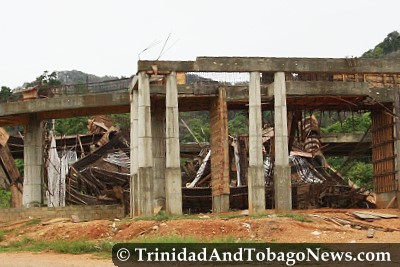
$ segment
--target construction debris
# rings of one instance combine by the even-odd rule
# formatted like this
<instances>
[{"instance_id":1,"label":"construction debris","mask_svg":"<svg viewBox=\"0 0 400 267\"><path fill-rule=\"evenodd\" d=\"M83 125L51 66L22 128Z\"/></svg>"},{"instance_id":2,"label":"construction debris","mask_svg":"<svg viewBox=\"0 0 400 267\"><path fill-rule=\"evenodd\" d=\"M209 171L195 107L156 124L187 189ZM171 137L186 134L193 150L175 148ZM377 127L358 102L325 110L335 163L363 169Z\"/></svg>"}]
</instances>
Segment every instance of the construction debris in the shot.
<instances>
[{"instance_id":1,"label":"construction debris","mask_svg":"<svg viewBox=\"0 0 400 267\"><path fill-rule=\"evenodd\" d=\"M22 207L22 198L23 178L20 174L10 150L8 146L8 142L9 136L6 131L2 128L0 128L0 188L6 189L10 189L11 193L11 207L16 208Z\"/></svg>"},{"instance_id":2,"label":"construction debris","mask_svg":"<svg viewBox=\"0 0 400 267\"><path fill-rule=\"evenodd\" d=\"M345 219L335 216L331 217L315 214L311 215L313 216L324 220L332 223L338 226L345 227L350 227L354 229L362 230L366 230L371 229L388 232L400 231L400 229L398 228L389 228L378 226L374 226L376 225L362 223L354 221L350 219ZM347 215L351 216L350 214Z\"/></svg>"},{"instance_id":3,"label":"construction debris","mask_svg":"<svg viewBox=\"0 0 400 267\"><path fill-rule=\"evenodd\" d=\"M121 133L110 132L109 137L110 141L96 150L91 154L83 158L70 166L70 171L66 180L66 202L72 204L90 205L111 204L115 204L120 203L124 205L128 211L129 205L129 167L126 162L126 158L129 158L129 144ZM115 157L116 152L119 157ZM124 152L125 157L121 156ZM116 160L119 158L121 161Z\"/></svg>"},{"instance_id":4,"label":"construction debris","mask_svg":"<svg viewBox=\"0 0 400 267\"><path fill-rule=\"evenodd\" d=\"M369 200L369 192L356 186L352 182L345 179L329 166L323 154L322 149L320 130L318 121L314 115L310 116L293 124L298 126L293 128L298 131L296 139L292 141L289 162L291 167L292 193L292 204L293 208L303 209L325 207L335 208L374 207L374 203ZM236 137L229 136L232 148L230 153L231 209L243 209L247 208L248 143L248 136L244 135ZM183 168L184 172L182 179L187 188L192 190L183 189L184 201L184 206L197 209L199 200L207 207L210 201L207 189L211 184L211 174L206 164L209 160L209 154L202 152L193 160L187 162ZM274 208L274 157L274 128L265 124L263 132L264 170L266 191L266 208ZM199 211L207 211L203 209Z\"/></svg>"},{"instance_id":5,"label":"construction debris","mask_svg":"<svg viewBox=\"0 0 400 267\"><path fill-rule=\"evenodd\" d=\"M106 116L98 116L89 118L88 125L91 135L60 139L52 142L48 142L47 149L54 152L49 167L53 167L54 171L48 169L45 181L49 182L47 193L50 206L64 206L64 197L61 192L66 191L65 202L69 204L93 205L98 204L113 204L122 203L127 213L129 209L130 153L129 143ZM291 133L294 137L290 142L290 152L289 161L291 168L292 192L292 207L300 209L326 207L337 208L364 207L374 207L373 203L368 200L369 192L355 186L346 180L328 165L323 153L323 149L318 121L315 116L311 115L303 119L298 116L293 116L291 124ZM208 212L211 208L211 152L208 144L201 143L197 141L197 145L201 151L182 166L183 205L185 212ZM249 143L246 135L239 136L229 136L230 177L230 209L248 209L247 192ZM267 208L274 208L274 128L269 125L265 125L263 132L264 171ZM64 183L63 178L67 172L67 168L61 168L55 159L59 159L67 155L68 150L75 150L80 159L74 163L68 162L69 170ZM6 142L0 142L0 159L3 165L3 169L9 173L13 171L12 165L5 162L7 158L7 139L3 138L4 134L0 134L1 140ZM22 192L22 179L17 172L13 172L12 180L0 179L5 186L17 189L17 192ZM352 215L371 220L377 219L376 215L356 213ZM15 146L21 146L16 138ZM57 149L63 146L62 153ZM344 222L334 221L340 225ZM191 154L184 152L185 156Z\"/></svg>"},{"instance_id":6,"label":"construction debris","mask_svg":"<svg viewBox=\"0 0 400 267\"><path fill-rule=\"evenodd\" d=\"M374 229L370 228L369 227L367 234L367 238L373 238L375 233Z\"/></svg>"},{"instance_id":7,"label":"construction debris","mask_svg":"<svg viewBox=\"0 0 400 267\"><path fill-rule=\"evenodd\" d=\"M381 219L385 219L398 218L398 216L396 215L380 213L375 212L363 211L356 211L349 214L356 218L363 220L370 221L372 221Z\"/></svg>"}]
</instances>

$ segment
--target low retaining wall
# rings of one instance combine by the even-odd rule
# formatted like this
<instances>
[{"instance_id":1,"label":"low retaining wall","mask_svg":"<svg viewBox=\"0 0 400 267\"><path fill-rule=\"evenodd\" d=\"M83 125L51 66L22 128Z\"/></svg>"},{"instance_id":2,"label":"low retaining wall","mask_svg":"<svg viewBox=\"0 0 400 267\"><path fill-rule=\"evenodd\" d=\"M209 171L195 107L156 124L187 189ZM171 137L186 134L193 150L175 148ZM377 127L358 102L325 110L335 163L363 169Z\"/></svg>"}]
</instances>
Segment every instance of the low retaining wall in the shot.
<instances>
[{"instance_id":1,"label":"low retaining wall","mask_svg":"<svg viewBox=\"0 0 400 267\"><path fill-rule=\"evenodd\" d=\"M390 207L387 208L400 208L400 192L398 191L391 191L393 192L380 193L376 193L376 204L377 208L386 208L386 207L394 197L396 197L395 201L393 201Z\"/></svg>"},{"instance_id":2,"label":"low retaining wall","mask_svg":"<svg viewBox=\"0 0 400 267\"><path fill-rule=\"evenodd\" d=\"M124 210L123 206L119 205L96 205L92 206L84 205L72 205L74 206L58 207L46 207L24 208L16 208L0 209L0 222L7 222L27 219L31 218L34 219L49 219L63 217L70 217L73 215L77 215L81 221L86 221L100 219L105 219L124 218Z\"/></svg>"}]
</instances>

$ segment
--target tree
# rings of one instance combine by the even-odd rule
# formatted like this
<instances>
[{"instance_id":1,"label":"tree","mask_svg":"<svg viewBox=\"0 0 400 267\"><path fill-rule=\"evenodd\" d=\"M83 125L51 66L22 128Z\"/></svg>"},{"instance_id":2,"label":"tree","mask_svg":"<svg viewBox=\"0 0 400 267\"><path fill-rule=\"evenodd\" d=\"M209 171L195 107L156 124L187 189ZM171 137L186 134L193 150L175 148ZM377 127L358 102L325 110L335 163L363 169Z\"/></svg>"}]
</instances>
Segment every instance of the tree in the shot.
<instances>
[{"instance_id":1,"label":"tree","mask_svg":"<svg viewBox=\"0 0 400 267\"><path fill-rule=\"evenodd\" d=\"M381 58L394 52L398 50L400 50L400 34L396 31L392 31L394 32L389 33L385 39L380 43L373 48L375 49L371 49L365 52L362 56L362 57L371 58Z\"/></svg>"},{"instance_id":2,"label":"tree","mask_svg":"<svg viewBox=\"0 0 400 267\"><path fill-rule=\"evenodd\" d=\"M78 117L63 119L58 119L57 118L55 128L57 136L58 135L65 135L82 134L86 134L88 131L87 127L88 121L88 117L86 116L82 116L84 117Z\"/></svg>"},{"instance_id":3,"label":"tree","mask_svg":"<svg viewBox=\"0 0 400 267\"><path fill-rule=\"evenodd\" d=\"M122 130L130 130L130 113L125 113L123 114L113 114L111 115L111 119L113 123L113 125L119 127L121 131Z\"/></svg>"},{"instance_id":4,"label":"tree","mask_svg":"<svg viewBox=\"0 0 400 267\"><path fill-rule=\"evenodd\" d=\"M400 47L400 34L396 31L392 31L394 32L389 33L382 43L381 44L383 51L384 54L388 54L398 50Z\"/></svg>"},{"instance_id":5,"label":"tree","mask_svg":"<svg viewBox=\"0 0 400 267\"><path fill-rule=\"evenodd\" d=\"M58 79L56 70L49 74L49 71L44 71L44 73L36 78L35 81L29 83L25 83L24 86L25 88L30 87L36 87L34 86L41 88L47 88L56 86L61 85L61 81L59 80Z\"/></svg>"},{"instance_id":6,"label":"tree","mask_svg":"<svg viewBox=\"0 0 400 267\"><path fill-rule=\"evenodd\" d=\"M196 138L201 142L209 142L210 138L210 133L209 114L206 112L189 112L184 115L181 115L193 133ZM181 141L185 143L190 142L194 142L195 140L191 133L181 124L180 131ZM188 114L190 116L187 119Z\"/></svg>"},{"instance_id":7,"label":"tree","mask_svg":"<svg viewBox=\"0 0 400 267\"><path fill-rule=\"evenodd\" d=\"M228 130L230 135L238 135L247 134L248 132L248 115L246 111L235 111L237 112L232 111L228 111L228 119L229 117L228 126Z\"/></svg>"},{"instance_id":8,"label":"tree","mask_svg":"<svg viewBox=\"0 0 400 267\"><path fill-rule=\"evenodd\" d=\"M0 188L0 208L9 208L10 206L11 196L11 192L8 190L7 190Z\"/></svg>"},{"instance_id":9,"label":"tree","mask_svg":"<svg viewBox=\"0 0 400 267\"><path fill-rule=\"evenodd\" d=\"M5 86L1 86L0 97L0 102L7 102L10 98L12 94L12 93L10 88Z\"/></svg>"},{"instance_id":10,"label":"tree","mask_svg":"<svg viewBox=\"0 0 400 267\"><path fill-rule=\"evenodd\" d=\"M372 122L370 116L370 112L366 112L361 115L356 115L349 117L345 118L342 122L338 121L324 128L320 128L323 133L365 133L370 127Z\"/></svg>"}]
</instances>

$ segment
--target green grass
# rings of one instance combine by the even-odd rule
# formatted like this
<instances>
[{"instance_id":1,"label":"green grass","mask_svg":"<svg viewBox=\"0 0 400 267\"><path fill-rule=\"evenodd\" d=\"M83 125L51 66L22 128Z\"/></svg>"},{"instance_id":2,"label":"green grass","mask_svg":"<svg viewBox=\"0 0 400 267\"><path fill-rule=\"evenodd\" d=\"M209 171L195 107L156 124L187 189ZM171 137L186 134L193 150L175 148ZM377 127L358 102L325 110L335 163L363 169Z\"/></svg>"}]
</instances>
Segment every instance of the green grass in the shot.
<instances>
[{"instance_id":1,"label":"green grass","mask_svg":"<svg viewBox=\"0 0 400 267\"><path fill-rule=\"evenodd\" d=\"M29 221L26 223L26 227L27 226L37 225L41 223L41 220L39 219L34 219Z\"/></svg>"},{"instance_id":2,"label":"green grass","mask_svg":"<svg viewBox=\"0 0 400 267\"><path fill-rule=\"evenodd\" d=\"M313 222L308 215L301 214L297 213L273 214L267 214L249 215L237 214L225 214L209 215L210 218L230 219L241 218L250 218L255 219L270 218L274 216L277 217L287 217L297 221L304 222ZM191 219L202 220L199 214L187 215L174 216L166 215L164 211L160 211L160 213L154 216L147 216L134 218L133 221L140 221L144 220L159 221L178 220Z\"/></svg>"},{"instance_id":3,"label":"green grass","mask_svg":"<svg viewBox=\"0 0 400 267\"><path fill-rule=\"evenodd\" d=\"M137 239L130 240L130 242L137 243L236 243L239 241L237 237L233 235L221 236L207 240L203 238L196 236L189 236L191 235L182 236L175 234L170 234L172 235L164 236L158 236L150 237L144 236L136 238ZM240 243L255 242L254 240L244 240L240 239Z\"/></svg>"},{"instance_id":4,"label":"green grass","mask_svg":"<svg viewBox=\"0 0 400 267\"><path fill-rule=\"evenodd\" d=\"M220 214L222 215L218 215L211 218L229 219L232 219L239 218L250 217L242 214Z\"/></svg>"},{"instance_id":5,"label":"green grass","mask_svg":"<svg viewBox=\"0 0 400 267\"><path fill-rule=\"evenodd\" d=\"M277 217L286 217L291 218L296 221L305 222L313 222L309 217L309 216L302 214L292 213L289 213L285 214L277 214Z\"/></svg>"},{"instance_id":6,"label":"green grass","mask_svg":"<svg viewBox=\"0 0 400 267\"><path fill-rule=\"evenodd\" d=\"M24 238L18 241L14 241L8 244L9 245L1 246L0 248L0 252L16 251L20 251L24 249L23 248L30 245L33 241L33 239L29 238Z\"/></svg>"},{"instance_id":7,"label":"green grass","mask_svg":"<svg viewBox=\"0 0 400 267\"><path fill-rule=\"evenodd\" d=\"M159 214L158 214L154 216L147 216L139 217L132 219L135 221L148 220L163 221L170 220L174 218L174 216L170 216L166 215L164 211L160 211Z\"/></svg>"},{"instance_id":8,"label":"green grass","mask_svg":"<svg viewBox=\"0 0 400 267\"><path fill-rule=\"evenodd\" d=\"M142 220L149 221L163 221L174 220L191 219L195 219L200 220L199 215L200 214L186 215L188 214L182 215L169 215L165 214L165 211L160 211L157 215L153 216L147 216L137 217L132 220L135 221L144 221Z\"/></svg>"},{"instance_id":9,"label":"green grass","mask_svg":"<svg viewBox=\"0 0 400 267\"><path fill-rule=\"evenodd\" d=\"M5 235L11 232L11 230L6 230L0 229L0 242L4 240L5 239Z\"/></svg>"},{"instance_id":10,"label":"green grass","mask_svg":"<svg viewBox=\"0 0 400 267\"><path fill-rule=\"evenodd\" d=\"M51 251L59 253L72 254L100 253L106 253L111 255L111 251L114 244L113 242L107 242L97 243L92 241L82 240L72 241L66 240L44 241L36 241L29 238L25 238L19 241L12 242L6 246L0 247L0 252L31 251L35 252L44 251Z\"/></svg>"}]
</instances>

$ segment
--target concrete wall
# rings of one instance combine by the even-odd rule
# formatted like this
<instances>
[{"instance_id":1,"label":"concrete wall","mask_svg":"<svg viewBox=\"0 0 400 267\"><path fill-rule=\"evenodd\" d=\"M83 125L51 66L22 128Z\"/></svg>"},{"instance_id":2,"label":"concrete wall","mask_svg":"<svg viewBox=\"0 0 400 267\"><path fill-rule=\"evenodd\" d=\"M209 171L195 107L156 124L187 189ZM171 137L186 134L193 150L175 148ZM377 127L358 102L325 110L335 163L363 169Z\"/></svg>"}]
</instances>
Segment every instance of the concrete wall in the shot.
<instances>
[{"instance_id":1,"label":"concrete wall","mask_svg":"<svg viewBox=\"0 0 400 267\"><path fill-rule=\"evenodd\" d=\"M99 219L105 219L124 218L124 211L123 206L117 205L99 205L93 206L73 205L75 206L59 207L48 207L26 208L18 208L0 209L0 222L8 222L27 219L31 218L36 219L49 219L63 217L71 217L71 215L76 215L83 221L87 221Z\"/></svg>"},{"instance_id":2,"label":"concrete wall","mask_svg":"<svg viewBox=\"0 0 400 267\"><path fill-rule=\"evenodd\" d=\"M376 204L377 208L384 208L389 204L393 197L397 196L396 197L395 201L393 202L389 208L400 208L400 193L395 191L391 191L393 192L380 193L376 193Z\"/></svg>"}]
</instances>

